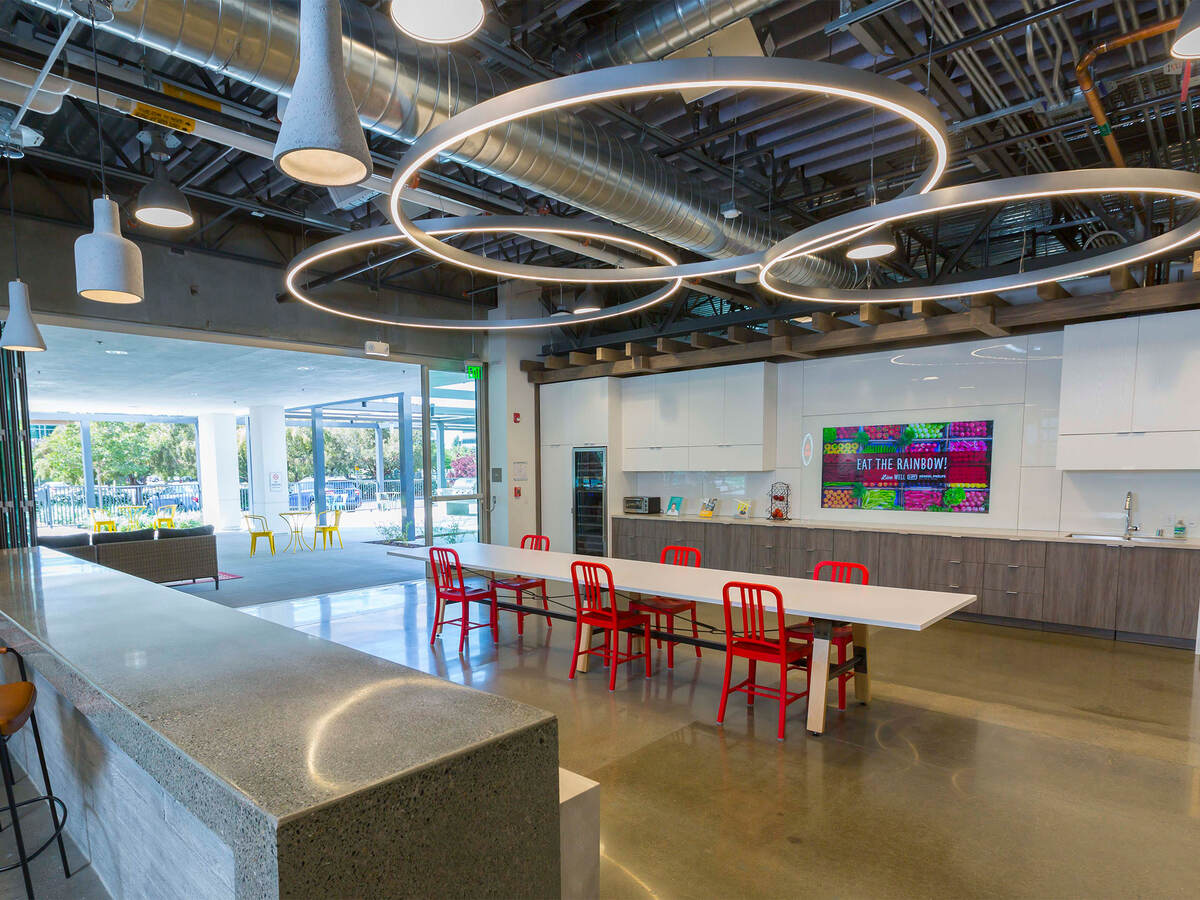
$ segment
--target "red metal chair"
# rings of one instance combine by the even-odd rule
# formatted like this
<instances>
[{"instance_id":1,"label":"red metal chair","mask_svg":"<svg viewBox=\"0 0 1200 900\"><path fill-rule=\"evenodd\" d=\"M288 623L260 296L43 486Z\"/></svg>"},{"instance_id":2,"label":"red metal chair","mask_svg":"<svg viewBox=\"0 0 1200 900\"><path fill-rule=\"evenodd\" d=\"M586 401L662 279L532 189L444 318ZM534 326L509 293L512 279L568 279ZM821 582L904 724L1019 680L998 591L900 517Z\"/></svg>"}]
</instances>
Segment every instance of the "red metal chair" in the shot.
<instances>
[{"instance_id":1,"label":"red metal chair","mask_svg":"<svg viewBox=\"0 0 1200 900\"><path fill-rule=\"evenodd\" d=\"M693 637L698 639L698 632L696 616L696 605L694 601L656 596L652 596L630 602L630 610L654 615L654 630L661 630L661 618L666 616L668 632L674 634L674 617L690 611ZM701 553L697 548L678 546L667 546L662 551L659 564L700 567ZM668 640L668 668L673 668L673 652L674 642ZM701 658L701 649L696 645L695 650L697 658ZM658 638L657 646L660 650L663 642Z\"/></svg>"},{"instance_id":2,"label":"red metal chair","mask_svg":"<svg viewBox=\"0 0 1200 900\"><path fill-rule=\"evenodd\" d=\"M541 590L543 610L549 610L545 579L520 576L511 577L492 581L492 589L501 589L513 591L517 604L523 604L523 592ZM522 536L520 544L521 549L529 549L539 551L550 551L550 540L547 536L532 534ZM528 613L518 612L518 635L523 635L523 623ZM547 628L552 627L552 619L547 617Z\"/></svg>"},{"instance_id":3,"label":"red metal chair","mask_svg":"<svg viewBox=\"0 0 1200 900\"><path fill-rule=\"evenodd\" d=\"M791 639L785 625L782 594L772 586L741 582L729 582L724 586L723 597L726 637L726 659L722 692L717 722L723 724L729 693L739 691L747 694L747 705L752 707L755 695L779 700L778 740L784 739L787 706L808 694L807 686L804 692L787 691L788 670L805 667L800 664L809 656L811 646ZM756 680L756 669L759 660L779 666L779 687L759 684ZM730 685L734 657L748 659L748 677L736 685ZM774 599L776 620L774 628L768 628L764 605L764 596ZM741 615L740 626L735 628L733 608L736 592Z\"/></svg>"},{"instance_id":4,"label":"red metal chair","mask_svg":"<svg viewBox=\"0 0 1200 900\"><path fill-rule=\"evenodd\" d=\"M580 654L601 656L610 670L609 691L615 690L616 672L618 664L645 657L645 673L648 678L651 674L650 647L650 616L617 609L611 569L602 563L578 561L572 563L571 572L577 613L575 643L569 678L574 679ZM604 631L604 648L588 647L581 650L582 629L585 624ZM638 654L633 652L633 633L629 632L625 654L620 651L620 637L622 629L642 629L643 648ZM605 591L608 595L606 606Z\"/></svg>"},{"instance_id":5,"label":"red metal chair","mask_svg":"<svg viewBox=\"0 0 1200 900\"><path fill-rule=\"evenodd\" d=\"M441 547L430 547L430 557L434 580L437 607L430 642L433 645L442 627L446 625L460 624L459 654L463 649L469 630L486 627L491 629L494 642L498 640L497 595L492 584L485 588L470 588L465 585L459 556L454 549ZM481 623L470 622L470 602L487 603L490 611L489 621ZM460 618L446 619L447 606L451 603L462 603Z\"/></svg>"},{"instance_id":6,"label":"red metal chair","mask_svg":"<svg viewBox=\"0 0 1200 900\"><path fill-rule=\"evenodd\" d=\"M814 580L826 580L840 583L869 585L869 572L866 566L856 563L826 560L819 563L814 569L813 576ZM846 624L838 624L833 627L831 641L837 652L836 661L837 665L844 664L853 641L853 627ZM788 627L788 631L794 638L811 643L813 636L813 630L811 622ZM854 677L852 671L838 676L838 708L844 711L846 704L846 684ZM828 572L828 578L821 577Z\"/></svg>"}]
</instances>

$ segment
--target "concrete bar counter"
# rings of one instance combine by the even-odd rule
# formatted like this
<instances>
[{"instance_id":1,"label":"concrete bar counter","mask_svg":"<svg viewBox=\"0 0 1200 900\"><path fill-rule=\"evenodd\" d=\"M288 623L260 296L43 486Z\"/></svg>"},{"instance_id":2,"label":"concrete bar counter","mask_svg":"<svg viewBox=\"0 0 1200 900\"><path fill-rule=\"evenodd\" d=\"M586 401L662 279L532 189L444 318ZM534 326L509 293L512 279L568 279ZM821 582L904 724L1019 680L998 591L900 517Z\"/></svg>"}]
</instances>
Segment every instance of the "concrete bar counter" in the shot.
<instances>
[{"instance_id":1,"label":"concrete bar counter","mask_svg":"<svg viewBox=\"0 0 1200 900\"><path fill-rule=\"evenodd\" d=\"M0 640L23 654L39 692L38 706L54 789L69 808L68 830L114 896L263 897L352 896L553 896L559 891L559 853L557 721L548 712L461 686L47 549L0 551Z\"/></svg>"}]
</instances>

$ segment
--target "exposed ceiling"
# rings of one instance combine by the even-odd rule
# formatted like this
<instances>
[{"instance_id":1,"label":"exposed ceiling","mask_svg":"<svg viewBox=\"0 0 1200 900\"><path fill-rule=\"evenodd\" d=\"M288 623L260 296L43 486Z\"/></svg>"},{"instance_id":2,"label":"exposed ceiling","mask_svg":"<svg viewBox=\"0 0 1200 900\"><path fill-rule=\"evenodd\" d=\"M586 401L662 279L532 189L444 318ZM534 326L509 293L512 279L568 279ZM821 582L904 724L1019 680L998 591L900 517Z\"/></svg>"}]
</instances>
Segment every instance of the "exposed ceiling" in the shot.
<instances>
[{"instance_id":1,"label":"exposed ceiling","mask_svg":"<svg viewBox=\"0 0 1200 900\"><path fill-rule=\"evenodd\" d=\"M755 36L767 55L827 61L883 73L929 95L952 131L953 159L944 184L1112 164L1077 85L1074 65L1097 43L1181 12L1180 0L905 0L895 3L786 0L759 3L583 0L495 0L484 31L449 51L495 81L512 87L591 65L662 55L675 47L651 39L632 49L621 40L640 16L704 7L748 9ZM897 121L830 98L790 99L763 92L721 91L695 101L672 92L579 109L575 113L612 139L650 155L702 189L733 196L746 219L761 217L780 235L862 205L873 183L881 200L896 195L925 164L923 145ZM148 236L283 264L298 250L328 235L385 221L374 203L340 204L328 192L295 183L257 156L183 133L169 167L200 213L200 225L186 234ZM901 252L863 278L935 281L1013 267L1138 240L1146 225L1125 197L1086 201L1051 200L938 217L914 223L901 234ZM1198 169L1193 92L1181 100L1181 73L1167 65L1169 33L1099 57L1093 69L1112 129L1129 165ZM110 33L99 34L104 87L187 113L202 109L163 85L185 88L221 125L268 138L277 130L278 97L273 93ZM730 324L763 334L767 320L797 316L750 286L725 278L706 282L649 312L588 327L555 329L546 349L555 353L702 330L724 334ZM63 201L53 210L25 208L22 214L69 221L88 193L71 187L94 182L98 147L91 105L69 97L56 115L28 117L46 139L19 164L18 175L54 189ZM347 258L335 276L377 284L382 303L407 302L417 309L424 294L455 297L466 316L496 303L495 284L413 252L391 251L367 259ZM586 216L580 208L467 164L448 162L433 166L422 187L450 201L491 212L524 211ZM65 22L36 3L6 0L0 4L0 57L38 66ZM108 114L104 149L119 200L127 203L149 171L139 120ZM467 245L523 261L592 264L577 254L512 236L467 240ZM89 30L80 26L69 43L65 74L89 81ZM404 141L368 131L379 172L404 155ZM1147 207L1152 231L1193 214L1185 205L1161 201ZM272 0L269 9L294 18L296 2ZM1166 261L1144 279L1151 284L1170 278ZM344 0L348 9L382 7L383 3ZM1177 263L1190 258L1191 247L1178 249ZM147 6L184 0L138 0Z\"/></svg>"}]
</instances>

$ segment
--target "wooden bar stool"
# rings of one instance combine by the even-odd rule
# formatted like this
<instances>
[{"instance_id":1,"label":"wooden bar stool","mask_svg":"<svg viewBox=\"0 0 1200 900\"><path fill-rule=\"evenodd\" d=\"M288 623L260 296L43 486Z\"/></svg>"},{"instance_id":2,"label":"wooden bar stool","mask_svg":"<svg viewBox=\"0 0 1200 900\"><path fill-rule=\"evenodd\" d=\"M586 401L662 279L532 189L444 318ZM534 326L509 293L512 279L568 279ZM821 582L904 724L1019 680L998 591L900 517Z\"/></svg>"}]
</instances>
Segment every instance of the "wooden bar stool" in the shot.
<instances>
[{"instance_id":1,"label":"wooden bar stool","mask_svg":"<svg viewBox=\"0 0 1200 900\"><path fill-rule=\"evenodd\" d=\"M523 592L540 590L543 610L549 610L545 579L520 576L513 577L491 581L493 589L503 589L512 591L515 595L516 602L523 605ZM520 548L538 551L550 551L550 539L545 535L528 534L521 537ZM528 613L518 611L518 635L523 635L523 622ZM551 628L553 620L547 617L547 629Z\"/></svg>"},{"instance_id":2,"label":"wooden bar stool","mask_svg":"<svg viewBox=\"0 0 1200 900\"><path fill-rule=\"evenodd\" d=\"M7 804L0 812L9 814L17 850L18 862L0 868L0 873L21 867L27 897L32 900L34 895L29 863L57 840L65 877L71 876L67 860L62 834L68 816L65 804L53 794L35 713L36 689L30 681L23 680L0 685L0 773L3 779ZM17 803L14 795L15 777L8 743L11 737L19 732L28 722L31 727L46 794ZM31 852L27 851L19 813L20 809L41 802L48 804L54 830L43 843ZM6 647L0 647L0 653L8 653L17 658L22 680L27 678L24 662L16 651Z\"/></svg>"},{"instance_id":3,"label":"wooden bar stool","mask_svg":"<svg viewBox=\"0 0 1200 900\"><path fill-rule=\"evenodd\" d=\"M651 596L630 602L630 610L654 615L654 630L661 630L660 618L666 616L668 633L674 633L674 617L690 611L693 637L698 638L696 611L696 602L687 600L657 596ZM660 554L660 564L700 567L701 553L697 548L678 546L666 546ZM668 669L673 668L673 641L668 641ZM695 650L697 658L701 657L700 647L696 645ZM660 638L656 644L660 650L663 643Z\"/></svg>"},{"instance_id":4,"label":"wooden bar stool","mask_svg":"<svg viewBox=\"0 0 1200 900\"><path fill-rule=\"evenodd\" d=\"M606 564L582 561L574 561L571 568L577 616L574 649L569 678L574 679L580 654L601 656L610 670L609 691L615 690L616 671L619 664L645 658L645 677L651 676L650 645L650 621L648 615L618 609L611 570ZM586 625L604 632L604 644L602 649L588 647L581 649L582 629ZM641 652L633 653L633 633L627 634L627 648L624 654L620 650L620 636L623 629L641 628L643 644Z\"/></svg>"},{"instance_id":5,"label":"wooden bar stool","mask_svg":"<svg viewBox=\"0 0 1200 900\"><path fill-rule=\"evenodd\" d=\"M811 646L791 638L786 630L782 596L779 590L771 586L742 582L729 582L724 586L723 597L726 637L726 661L717 723L723 725L728 697L731 692L747 693L747 706L752 706L756 695L779 700L778 739L784 740L786 707L808 694L807 686L805 692L792 692L787 689L788 671L806 667L801 664L810 654ZM764 685L756 681L756 669L759 660L779 667L779 687ZM748 659L748 677L736 685L730 686L734 657ZM764 596L774 599L775 628L770 628L765 615ZM740 611L740 624L736 626L733 610L735 594Z\"/></svg>"},{"instance_id":6,"label":"wooden bar stool","mask_svg":"<svg viewBox=\"0 0 1200 900\"><path fill-rule=\"evenodd\" d=\"M869 572L866 566L856 563L829 560L820 562L813 570L813 580L826 580L840 583L869 585ZM833 626L831 641L837 652L836 664L840 666L845 663L850 649L853 643L853 627L847 624L839 623ZM794 638L811 644L813 637L813 625L809 622L788 627L788 632ZM844 711L846 704L846 683L855 676L852 671L838 675L838 709Z\"/></svg>"},{"instance_id":7,"label":"wooden bar stool","mask_svg":"<svg viewBox=\"0 0 1200 900\"><path fill-rule=\"evenodd\" d=\"M497 593L491 584L485 588L468 588L465 583L458 553L450 548L430 547L430 557L435 587L436 609L430 642L431 647L445 624L460 624L459 654L462 652L469 631L478 628L490 628L494 641L498 642ZM487 603L490 610L489 621L480 623L470 622L470 602ZM446 619L446 606L450 603L462 603L460 617L456 619Z\"/></svg>"}]
</instances>

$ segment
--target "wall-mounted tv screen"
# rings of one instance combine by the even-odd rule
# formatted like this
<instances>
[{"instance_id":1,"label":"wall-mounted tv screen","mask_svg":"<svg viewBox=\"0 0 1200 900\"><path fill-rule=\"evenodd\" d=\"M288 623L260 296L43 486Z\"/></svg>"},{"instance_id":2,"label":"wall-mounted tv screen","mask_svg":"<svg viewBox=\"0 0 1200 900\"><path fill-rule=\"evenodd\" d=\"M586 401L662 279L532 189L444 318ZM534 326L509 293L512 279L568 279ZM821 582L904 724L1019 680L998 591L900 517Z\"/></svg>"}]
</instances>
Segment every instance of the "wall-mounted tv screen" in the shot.
<instances>
[{"instance_id":1,"label":"wall-mounted tv screen","mask_svg":"<svg viewBox=\"0 0 1200 900\"><path fill-rule=\"evenodd\" d=\"M824 428L823 436L821 508L976 513L989 512L993 420L866 425Z\"/></svg>"}]
</instances>

